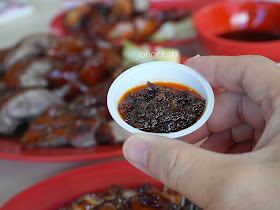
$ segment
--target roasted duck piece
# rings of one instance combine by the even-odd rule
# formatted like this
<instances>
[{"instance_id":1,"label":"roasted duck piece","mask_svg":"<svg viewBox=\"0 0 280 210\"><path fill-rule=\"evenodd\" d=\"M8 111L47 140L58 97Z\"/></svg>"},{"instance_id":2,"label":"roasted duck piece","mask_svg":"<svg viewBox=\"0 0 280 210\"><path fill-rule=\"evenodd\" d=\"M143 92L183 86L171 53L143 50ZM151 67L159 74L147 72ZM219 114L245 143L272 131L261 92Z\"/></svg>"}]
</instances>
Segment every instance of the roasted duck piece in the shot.
<instances>
[{"instance_id":1,"label":"roasted duck piece","mask_svg":"<svg viewBox=\"0 0 280 210\"><path fill-rule=\"evenodd\" d=\"M97 56L89 59L83 64L71 64L73 65L65 64L60 64L56 65L53 69L46 74L46 78L50 86L54 88L59 88L63 89L61 96L64 97L65 100L70 101L76 96L80 94L85 93L89 91L90 87L96 85L106 77L107 73L105 66L105 61L103 56L99 57Z\"/></svg>"},{"instance_id":2,"label":"roasted duck piece","mask_svg":"<svg viewBox=\"0 0 280 210\"><path fill-rule=\"evenodd\" d=\"M82 32L81 30L82 30L86 27L87 19L90 14L91 10L91 5L84 5L76 9L73 9L67 12L64 17L64 21L67 28L73 33Z\"/></svg>"},{"instance_id":3,"label":"roasted duck piece","mask_svg":"<svg viewBox=\"0 0 280 210\"><path fill-rule=\"evenodd\" d=\"M133 16L131 15L142 13L148 10L149 6L149 1L145 0L140 1L138 0L116 0L113 5L112 8L112 14L119 18L127 18Z\"/></svg>"},{"instance_id":4,"label":"roasted duck piece","mask_svg":"<svg viewBox=\"0 0 280 210\"><path fill-rule=\"evenodd\" d=\"M107 24L115 22L121 18L126 18L132 15L134 9L133 7L132 0L116 0L113 5L98 3L84 5L80 7L72 9L65 14L64 19L64 23L66 26L73 34L80 35L87 32L87 28L91 23L92 31L91 37L94 37L100 26L104 26Z\"/></svg>"},{"instance_id":5,"label":"roasted duck piece","mask_svg":"<svg viewBox=\"0 0 280 210\"><path fill-rule=\"evenodd\" d=\"M2 73L8 71L10 67L14 64L19 61L23 61L28 59L33 58L43 57L45 54L47 49L55 44L57 40L54 36L42 34L43 35L37 35L31 36L22 40L15 46L7 51L3 59L3 64Z\"/></svg>"},{"instance_id":6,"label":"roasted duck piece","mask_svg":"<svg viewBox=\"0 0 280 210\"><path fill-rule=\"evenodd\" d=\"M34 121L33 122L25 133L22 139L22 144L24 148L40 147L63 146L71 145L77 147L86 147L90 146L97 145L94 134L96 130L100 124L100 119L97 117L84 117L80 115L75 110L71 110L68 105L58 105L52 107L47 110Z\"/></svg>"},{"instance_id":7,"label":"roasted duck piece","mask_svg":"<svg viewBox=\"0 0 280 210\"><path fill-rule=\"evenodd\" d=\"M122 55L121 57L122 51L122 47L113 46L110 42L99 39L95 41L95 43L99 56L101 55L104 57L105 67L107 70L107 71L111 72L121 65L122 59Z\"/></svg>"},{"instance_id":8,"label":"roasted duck piece","mask_svg":"<svg viewBox=\"0 0 280 210\"><path fill-rule=\"evenodd\" d=\"M116 43L122 40L127 39L138 42L147 41L151 35L155 33L165 21L176 21L182 19L190 14L187 13L181 13L176 11L160 12L152 11L154 12L148 12L149 0L115 0L113 5L96 3L85 5L81 7L73 9L65 13L64 18L64 24L71 34L75 34L81 36L96 38L98 37L105 40Z\"/></svg>"},{"instance_id":9,"label":"roasted duck piece","mask_svg":"<svg viewBox=\"0 0 280 210\"><path fill-rule=\"evenodd\" d=\"M120 127L111 122L107 123L111 118L106 105L106 96L109 86L109 82L105 83L89 89L88 93L76 97L70 104L53 106L43 113L43 114L36 118L25 133L22 140L22 145L26 148L39 147L62 146L86 147L91 146L105 144L115 144L123 142L130 134ZM106 129L103 128L107 125Z\"/></svg>"},{"instance_id":10,"label":"roasted duck piece","mask_svg":"<svg viewBox=\"0 0 280 210\"><path fill-rule=\"evenodd\" d=\"M138 42L142 42L147 40L151 34L152 34L157 31L161 24L161 23L157 18L151 17L137 17L132 19L119 21L116 23L105 26L101 29L103 30L98 33L105 35L105 39L111 41L115 41L127 39ZM90 32L93 29L89 28Z\"/></svg>"},{"instance_id":11,"label":"roasted duck piece","mask_svg":"<svg viewBox=\"0 0 280 210\"><path fill-rule=\"evenodd\" d=\"M87 39L83 39L78 37L72 36L68 36L57 41L56 45L51 46L46 50L46 54L49 58L66 63L70 63L71 64L85 61L86 59L93 56L95 52L94 46L94 42L91 41Z\"/></svg>"},{"instance_id":12,"label":"roasted duck piece","mask_svg":"<svg viewBox=\"0 0 280 210\"><path fill-rule=\"evenodd\" d=\"M200 209L194 205L190 205L189 206L190 202L178 193L168 188L164 187L163 192L158 190L149 184L146 184L137 190L133 190L117 186L112 185L105 193L96 193L84 195L79 198L68 206L60 210L85 210L83 209L92 210L111 210L113 209L118 210L125 209L130 210L145 209L154 210L152 209L173 210L196 210Z\"/></svg>"},{"instance_id":13,"label":"roasted duck piece","mask_svg":"<svg viewBox=\"0 0 280 210\"><path fill-rule=\"evenodd\" d=\"M89 59L96 57L98 58L104 56L105 61L105 66L106 68L119 66L121 62L121 47L114 46L110 43L100 39L96 39L93 41L86 38L77 37L73 36L69 36L58 40L56 45L51 47L47 49L47 56L52 59L63 62L63 64L76 64L82 63Z\"/></svg>"},{"instance_id":14,"label":"roasted duck piece","mask_svg":"<svg viewBox=\"0 0 280 210\"><path fill-rule=\"evenodd\" d=\"M70 103L71 108L78 111L81 115L86 116L94 116L98 112L100 116L107 121L107 120L111 120L111 117L107 108L107 93L109 89L111 82L111 80L106 80L89 89L90 90L86 93L78 96Z\"/></svg>"},{"instance_id":15,"label":"roasted duck piece","mask_svg":"<svg viewBox=\"0 0 280 210\"><path fill-rule=\"evenodd\" d=\"M11 66L9 70L3 77L2 79L3 85L5 88L21 88L42 87L46 87L48 86L48 82L45 76L45 74L51 70L54 63L52 60L48 59L40 58L42 59L34 59L23 61L18 62Z\"/></svg>"},{"instance_id":16,"label":"roasted duck piece","mask_svg":"<svg viewBox=\"0 0 280 210\"><path fill-rule=\"evenodd\" d=\"M114 47L109 43L104 41L98 40L91 42L88 40L82 39L75 37L68 37L68 38L59 40L57 46L49 48L47 52L48 57L58 62L52 67L54 68L45 75L51 88L62 88L62 96L68 101L73 99L76 95L87 92L90 88L109 76L110 72L121 64L120 48Z\"/></svg>"},{"instance_id":17,"label":"roasted duck piece","mask_svg":"<svg viewBox=\"0 0 280 210\"><path fill-rule=\"evenodd\" d=\"M82 66L82 64L72 64L56 63L51 69L50 71L45 74L45 77L48 82L49 85L54 88L58 88L62 87L67 84L75 82L77 79L77 73Z\"/></svg>"},{"instance_id":18,"label":"roasted duck piece","mask_svg":"<svg viewBox=\"0 0 280 210\"><path fill-rule=\"evenodd\" d=\"M49 107L55 104L62 103L62 100L57 96L51 92L45 89L23 89L15 90L9 89L11 90L1 90L0 93L0 133L4 135L8 135L12 134L21 123L27 122L33 119L39 115Z\"/></svg>"},{"instance_id":19,"label":"roasted duck piece","mask_svg":"<svg viewBox=\"0 0 280 210\"><path fill-rule=\"evenodd\" d=\"M5 73L4 61L6 53L9 51L7 50L0 50L0 76Z\"/></svg>"}]
</instances>

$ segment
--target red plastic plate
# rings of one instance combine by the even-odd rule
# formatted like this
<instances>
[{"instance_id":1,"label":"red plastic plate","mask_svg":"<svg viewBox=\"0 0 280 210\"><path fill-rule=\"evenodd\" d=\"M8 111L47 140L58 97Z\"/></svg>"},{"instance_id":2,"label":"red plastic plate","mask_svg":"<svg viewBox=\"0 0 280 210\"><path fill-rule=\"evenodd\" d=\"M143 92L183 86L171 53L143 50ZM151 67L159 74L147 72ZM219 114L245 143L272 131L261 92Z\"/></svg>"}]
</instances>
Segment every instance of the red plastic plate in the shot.
<instances>
[{"instance_id":1,"label":"red plastic plate","mask_svg":"<svg viewBox=\"0 0 280 210\"><path fill-rule=\"evenodd\" d=\"M111 184L132 188L137 188L146 183L150 183L156 187L161 187L162 184L146 175L125 161L118 161L84 167L72 170L56 175L30 187L17 195L4 204L1 210L8 210L15 209L20 210L33 209L42 210L57 209L63 207L76 199L81 195L94 192L101 192L106 190Z\"/></svg>"},{"instance_id":2,"label":"red plastic plate","mask_svg":"<svg viewBox=\"0 0 280 210\"><path fill-rule=\"evenodd\" d=\"M107 145L84 148L73 148L69 147L55 148L38 148L27 150L22 149L19 140L12 139L8 139L0 138L0 158L13 160L26 161L52 162L80 161L89 160L102 159L120 156L122 155L121 145L111 146Z\"/></svg>"}]
</instances>

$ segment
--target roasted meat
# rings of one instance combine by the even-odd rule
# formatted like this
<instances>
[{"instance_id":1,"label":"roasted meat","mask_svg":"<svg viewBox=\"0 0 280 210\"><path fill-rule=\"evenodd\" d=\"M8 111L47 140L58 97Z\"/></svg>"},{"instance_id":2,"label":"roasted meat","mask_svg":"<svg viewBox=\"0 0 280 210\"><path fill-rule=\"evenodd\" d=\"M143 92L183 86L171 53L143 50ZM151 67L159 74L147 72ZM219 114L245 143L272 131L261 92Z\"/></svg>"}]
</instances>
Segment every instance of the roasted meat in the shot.
<instances>
[{"instance_id":1,"label":"roasted meat","mask_svg":"<svg viewBox=\"0 0 280 210\"><path fill-rule=\"evenodd\" d=\"M94 42L91 41L87 39L83 39L78 37L73 36L69 36L58 40L56 44L52 46L47 49L46 54L49 58L65 63L69 63L71 64L81 62L83 62L88 58L93 56L95 52L94 46Z\"/></svg>"},{"instance_id":2,"label":"roasted meat","mask_svg":"<svg viewBox=\"0 0 280 210\"><path fill-rule=\"evenodd\" d=\"M5 57L5 56L8 51L9 50L0 50L0 76L3 76L1 75L5 73L4 61Z\"/></svg>"},{"instance_id":3,"label":"roasted meat","mask_svg":"<svg viewBox=\"0 0 280 210\"><path fill-rule=\"evenodd\" d=\"M63 146L70 145L76 147L86 147L90 146L97 145L95 138L94 139L96 130L100 124L100 120L97 116L93 117L87 117L80 115L77 111L73 110L67 105L57 105L52 107L47 110L34 121L30 126L28 130L24 135L22 139L22 144L24 148L40 147Z\"/></svg>"},{"instance_id":4,"label":"roasted meat","mask_svg":"<svg viewBox=\"0 0 280 210\"><path fill-rule=\"evenodd\" d=\"M33 121L24 135L22 141L22 145L26 148L39 147L62 146L87 147L90 146L106 144L115 144L122 143L129 135L129 133L115 123L111 121L111 117L106 105L106 94L110 84L109 81L90 89L88 92L77 97L69 104L57 105L51 107Z\"/></svg>"},{"instance_id":5,"label":"roasted meat","mask_svg":"<svg viewBox=\"0 0 280 210\"><path fill-rule=\"evenodd\" d=\"M92 23L88 25L89 34L91 34L95 33L100 37L104 38L106 40L114 42L127 39L138 42L142 42L147 40L151 35L157 31L162 23L161 19L156 16L147 16L143 17L141 16L137 16L135 17L131 17L128 19L123 19L106 24L105 23L103 27L96 28L96 23Z\"/></svg>"},{"instance_id":6,"label":"roasted meat","mask_svg":"<svg viewBox=\"0 0 280 210\"><path fill-rule=\"evenodd\" d=\"M85 5L78 8L74 9L73 9L67 12L64 17L64 22L68 29L75 32L76 30L76 32L84 28L85 28L86 20L88 17L91 11L91 5Z\"/></svg>"},{"instance_id":7,"label":"roasted meat","mask_svg":"<svg viewBox=\"0 0 280 210\"><path fill-rule=\"evenodd\" d=\"M107 92L109 89L111 83L110 80L106 80L108 81L103 81L103 83L99 83L99 84L93 87L86 93L80 95L75 98L70 104L71 109L76 110L82 115L85 116L94 116L98 113L102 119L106 120L111 120L111 117L107 108Z\"/></svg>"},{"instance_id":8,"label":"roasted meat","mask_svg":"<svg viewBox=\"0 0 280 210\"><path fill-rule=\"evenodd\" d=\"M166 210L196 210L200 209L190 202L178 193L168 188L164 187L163 191L160 191L148 183L137 190L129 189L117 186L112 185L105 193L96 193L84 195L79 198L66 207L61 209L62 210L113 210L111 209L120 210L126 209L129 210L147 209L151 210L155 209Z\"/></svg>"},{"instance_id":9,"label":"roasted meat","mask_svg":"<svg viewBox=\"0 0 280 210\"><path fill-rule=\"evenodd\" d=\"M111 42L118 43L122 40L127 39L138 42L147 41L160 27L165 21L174 21L179 20L190 14L184 13L173 10L163 12L161 11L148 11L149 4L149 0L116 0L113 4L95 3L85 5L81 7L75 8L65 13L64 18L64 23L71 34L79 35L79 36L104 39Z\"/></svg>"},{"instance_id":10,"label":"roasted meat","mask_svg":"<svg viewBox=\"0 0 280 210\"><path fill-rule=\"evenodd\" d=\"M107 76L107 71L104 65L105 60L101 57L97 56L87 60L84 64L76 64L68 65L70 64L55 65L52 70L47 73L45 78L47 79L49 85L54 88L60 88L61 95L65 100L70 101L76 96L80 94L88 92L90 88L96 85L101 81Z\"/></svg>"},{"instance_id":11,"label":"roasted meat","mask_svg":"<svg viewBox=\"0 0 280 210\"><path fill-rule=\"evenodd\" d=\"M0 97L1 95L0 102L0 133L6 135L12 134L21 123L27 122L33 119L39 115L49 107L55 104L62 103L61 99L57 96L51 92L45 89L25 89L13 90L1 90Z\"/></svg>"},{"instance_id":12,"label":"roasted meat","mask_svg":"<svg viewBox=\"0 0 280 210\"><path fill-rule=\"evenodd\" d=\"M51 70L53 65L53 61L48 59L31 59L33 60L29 60L18 62L11 66L9 70L4 76L2 80L4 84L5 88L21 88L42 87L46 87L48 86L48 82L45 75Z\"/></svg>"},{"instance_id":13,"label":"roasted meat","mask_svg":"<svg viewBox=\"0 0 280 210\"><path fill-rule=\"evenodd\" d=\"M15 46L7 51L3 60L3 66L2 70L6 72L14 64L19 61L24 61L28 59L33 58L43 57L45 54L47 49L55 44L57 40L54 36L42 34L43 35L35 35L28 37L24 39Z\"/></svg>"},{"instance_id":14,"label":"roasted meat","mask_svg":"<svg viewBox=\"0 0 280 210\"><path fill-rule=\"evenodd\" d=\"M147 14L145 15L132 15L127 18L119 19L110 23L105 25L101 28L96 29L90 25L88 27L90 32L94 30L97 34L101 35L107 40L115 42L115 41L127 39L138 42L142 42L148 40L149 37L159 29L164 20L162 16L162 15L157 14L151 15L152 14Z\"/></svg>"},{"instance_id":15,"label":"roasted meat","mask_svg":"<svg viewBox=\"0 0 280 210\"><path fill-rule=\"evenodd\" d=\"M46 78L51 88L61 88L60 91L66 100L69 101L79 94L87 92L91 87L108 77L112 70L121 64L120 47L113 47L110 43L100 40L96 40L92 42L88 40L75 37L70 37L59 40L57 45L48 49L47 54L49 58L58 61L46 75Z\"/></svg>"}]
</instances>

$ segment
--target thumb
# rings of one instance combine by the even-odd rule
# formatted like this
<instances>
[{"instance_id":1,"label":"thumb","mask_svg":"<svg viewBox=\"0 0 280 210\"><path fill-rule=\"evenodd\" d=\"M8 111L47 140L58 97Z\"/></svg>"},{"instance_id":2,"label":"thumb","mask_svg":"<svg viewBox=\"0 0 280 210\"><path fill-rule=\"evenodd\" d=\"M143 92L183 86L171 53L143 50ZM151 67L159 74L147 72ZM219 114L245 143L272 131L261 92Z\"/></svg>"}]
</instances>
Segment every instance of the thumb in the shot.
<instances>
[{"instance_id":1,"label":"thumb","mask_svg":"<svg viewBox=\"0 0 280 210\"><path fill-rule=\"evenodd\" d=\"M240 155L228 155L220 154L198 148L181 141L154 135L138 134L134 134L124 143L123 152L126 159L134 166L161 182L168 187L177 191L185 196L200 207L204 208L217 199L222 194L224 197L224 191L230 187L229 183L233 170L245 163L245 158Z\"/></svg>"}]
</instances>

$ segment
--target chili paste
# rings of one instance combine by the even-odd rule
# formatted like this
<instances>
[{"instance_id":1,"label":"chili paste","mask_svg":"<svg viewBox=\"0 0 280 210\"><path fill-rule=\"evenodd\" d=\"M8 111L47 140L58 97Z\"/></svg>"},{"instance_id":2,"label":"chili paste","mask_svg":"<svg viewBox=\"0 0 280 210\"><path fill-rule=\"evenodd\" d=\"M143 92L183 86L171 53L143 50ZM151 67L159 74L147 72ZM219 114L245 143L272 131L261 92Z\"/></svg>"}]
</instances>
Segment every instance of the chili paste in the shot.
<instances>
[{"instance_id":1,"label":"chili paste","mask_svg":"<svg viewBox=\"0 0 280 210\"><path fill-rule=\"evenodd\" d=\"M126 92L120 100L118 106L119 113L126 123L143 131L157 133L167 133L179 131L189 127L195 123L196 123L203 113L206 102L200 95L190 88L186 86L174 83L155 82L157 83L146 82L148 84L134 88Z\"/></svg>"}]
</instances>

